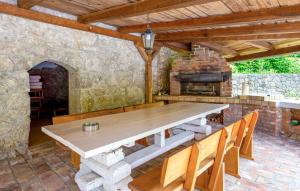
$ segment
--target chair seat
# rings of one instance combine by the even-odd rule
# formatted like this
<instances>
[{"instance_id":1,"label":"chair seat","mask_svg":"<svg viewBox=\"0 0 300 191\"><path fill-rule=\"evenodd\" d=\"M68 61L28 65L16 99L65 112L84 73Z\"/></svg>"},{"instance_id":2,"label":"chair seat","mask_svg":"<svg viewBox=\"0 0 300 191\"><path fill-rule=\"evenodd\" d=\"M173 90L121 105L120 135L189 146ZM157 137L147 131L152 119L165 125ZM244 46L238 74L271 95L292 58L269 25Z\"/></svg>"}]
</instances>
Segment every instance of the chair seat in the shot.
<instances>
[{"instance_id":1,"label":"chair seat","mask_svg":"<svg viewBox=\"0 0 300 191\"><path fill-rule=\"evenodd\" d=\"M198 176L203 173L203 172L207 170L211 167L213 166L214 162L214 158L209 158L205 160L200 163L199 168L197 171L197 176Z\"/></svg>"},{"instance_id":2,"label":"chair seat","mask_svg":"<svg viewBox=\"0 0 300 191\"><path fill-rule=\"evenodd\" d=\"M180 178L176 180L167 186L166 187L162 187L160 184L161 173L162 171L162 167L158 167L154 169L153 169L146 174L138 177L128 184L129 188L133 191L180 191L183 189L184 179L182 178Z\"/></svg>"}]
</instances>

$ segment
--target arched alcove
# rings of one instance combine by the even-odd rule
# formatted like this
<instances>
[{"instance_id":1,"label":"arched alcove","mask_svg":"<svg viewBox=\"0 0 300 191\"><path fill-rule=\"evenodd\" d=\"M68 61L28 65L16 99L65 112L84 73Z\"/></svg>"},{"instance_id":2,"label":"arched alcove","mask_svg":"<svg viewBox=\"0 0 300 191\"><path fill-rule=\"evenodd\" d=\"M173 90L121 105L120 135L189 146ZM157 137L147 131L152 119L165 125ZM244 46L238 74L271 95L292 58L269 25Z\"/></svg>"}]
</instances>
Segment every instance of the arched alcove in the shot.
<instances>
[{"instance_id":1,"label":"arched alcove","mask_svg":"<svg viewBox=\"0 0 300 191\"><path fill-rule=\"evenodd\" d=\"M74 84L70 83L76 81L72 78L74 78L74 69L67 65L59 63L55 61L48 61L44 61L35 65L28 71L29 77L29 85L30 89L29 93L30 97L30 123L29 144L30 146L38 144L52 140L40 131L42 126L53 124L52 123L52 118L53 116L69 114L73 109L70 103L70 97L72 100L74 89Z\"/></svg>"}]
</instances>

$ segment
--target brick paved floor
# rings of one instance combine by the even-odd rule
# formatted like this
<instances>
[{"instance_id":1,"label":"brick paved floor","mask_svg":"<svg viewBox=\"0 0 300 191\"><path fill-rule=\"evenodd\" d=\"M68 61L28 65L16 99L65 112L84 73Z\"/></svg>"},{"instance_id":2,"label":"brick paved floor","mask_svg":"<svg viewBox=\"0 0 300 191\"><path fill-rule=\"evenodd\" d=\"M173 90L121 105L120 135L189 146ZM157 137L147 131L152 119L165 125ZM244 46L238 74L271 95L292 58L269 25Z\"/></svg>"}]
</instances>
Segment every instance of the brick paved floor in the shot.
<instances>
[{"instance_id":1,"label":"brick paved floor","mask_svg":"<svg viewBox=\"0 0 300 191\"><path fill-rule=\"evenodd\" d=\"M225 186L227 191L254 191L258 190L283 191L300 191L300 143L285 138L273 137L256 131L254 142L254 151L255 161L249 161L241 158L241 179L237 179L226 174L226 179ZM0 161L0 190L38 190L60 190L78 190L74 180L74 176L76 172L71 166L69 162L69 152L63 150L51 143L36 146L31 148L32 155L32 159L24 159L21 155L14 159ZM134 170L132 175L137 176L160 164L163 160L163 156L147 163Z\"/></svg>"}]
</instances>

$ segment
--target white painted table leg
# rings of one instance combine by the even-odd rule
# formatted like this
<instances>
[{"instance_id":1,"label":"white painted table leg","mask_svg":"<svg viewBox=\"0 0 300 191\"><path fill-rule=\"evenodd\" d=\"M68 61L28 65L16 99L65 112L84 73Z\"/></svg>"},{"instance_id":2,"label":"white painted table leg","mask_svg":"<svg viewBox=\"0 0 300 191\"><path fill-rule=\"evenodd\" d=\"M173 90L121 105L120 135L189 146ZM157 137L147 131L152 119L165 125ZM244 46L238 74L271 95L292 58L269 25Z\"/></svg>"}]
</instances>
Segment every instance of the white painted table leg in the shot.
<instances>
[{"instance_id":1,"label":"white painted table leg","mask_svg":"<svg viewBox=\"0 0 300 191\"><path fill-rule=\"evenodd\" d=\"M165 131L161 131L160 133L154 135L154 144L158 146L163 147L165 146Z\"/></svg>"},{"instance_id":2,"label":"white painted table leg","mask_svg":"<svg viewBox=\"0 0 300 191\"><path fill-rule=\"evenodd\" d=\"M103 185L102 190L109 191L118 191L122 190L126 191L129 190L127 185L132 179L130 175L131 173L131 167L128 163L123 160L125 156L121 148L107 153L103 153L88 159L81 158L81 167L84 167L80 171L92 172L93 173L100 177L102 181L100 186L95 188L99 188ZM80 189L84 188L84 186L81 186Z\"/></svg>"},{"instance_id":3,"label":"white painted table leg","mask_svg":"<svg viewBox=\"0 0 300 191\"><path fill-rule=\"evenodd\" d=\"M83 164L80 165L80 170L76 173L75 177L75 181L80 189L80 190L85 191L89 191L99 188L103 185L104 179L100 176L93 172L88 167Z\"/></svg>"},{"instance_id":4,"label":"white painted table leg","mask_svg":"<svg viewBox=\"0 0 300 191\"><path fill-rule=\"evenodd\" d=\"M201 118L188 122L188 124L191 124L199 126L203 126L207 124L207 119L205 118Z\"/></svg>"}]
</instances>

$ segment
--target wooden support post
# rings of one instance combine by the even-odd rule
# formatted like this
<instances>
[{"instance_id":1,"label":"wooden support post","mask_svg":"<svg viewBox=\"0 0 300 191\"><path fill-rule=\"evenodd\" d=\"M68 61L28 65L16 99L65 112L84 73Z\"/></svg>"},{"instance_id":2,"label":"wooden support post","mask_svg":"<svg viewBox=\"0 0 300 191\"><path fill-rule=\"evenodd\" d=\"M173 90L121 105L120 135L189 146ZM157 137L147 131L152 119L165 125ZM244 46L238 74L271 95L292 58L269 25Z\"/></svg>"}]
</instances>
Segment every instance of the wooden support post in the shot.
<instances>
[{"instance_id":1,"label":"wooden support post","mask_svg":"<svg viewBox=\"0 0 300 191\"><path fill-rule=\"evenodd\" d=\"M135 45L145 62L145 88L146 86L145 93L145 102L148 103L152 103L152 94L153 86L152 69L152 63L154 55L155 54L147 54L142 45L141 42L137 42Z\"/></svg>"},{"instance_id":2,"label":"wooden support post","mask_svg":"<svg viewBox=\"0 0 300 191\"><path fill-rule=\"evenodd\" d=\"M152 103L152 96L153 84L152 67L152 62L153 58L152 55L148 55L147 61L146 64L146 103Z\"/></svg>"}]
</instances>

